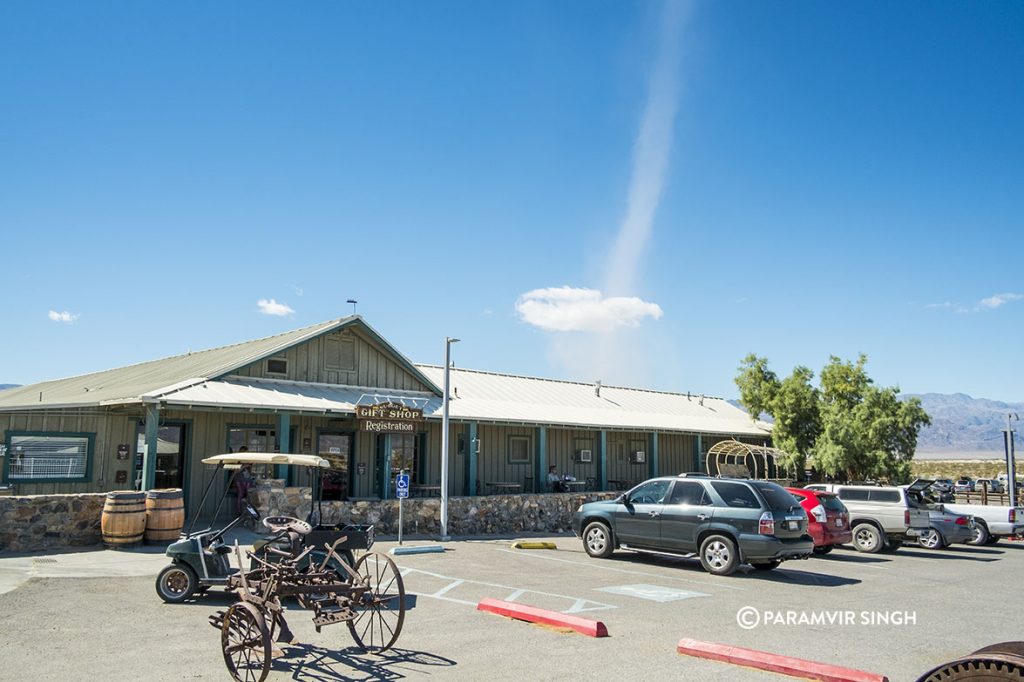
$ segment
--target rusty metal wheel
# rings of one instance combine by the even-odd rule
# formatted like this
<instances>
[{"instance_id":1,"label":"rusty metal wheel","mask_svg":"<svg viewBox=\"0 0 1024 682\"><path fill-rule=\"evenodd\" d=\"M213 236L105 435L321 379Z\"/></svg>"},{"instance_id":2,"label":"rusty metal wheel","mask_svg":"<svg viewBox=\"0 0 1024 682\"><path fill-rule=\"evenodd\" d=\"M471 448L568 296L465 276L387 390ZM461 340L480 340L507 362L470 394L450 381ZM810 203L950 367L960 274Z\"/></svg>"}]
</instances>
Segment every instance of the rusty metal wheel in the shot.
<instances>
[{"instance_id":1,"label":"rusty metal wheel","mask_svg":"<svg viewBox=\"0 0 1024 682\"><path fill-rule=\"evenodd\" d=\"M263 682L269 673L271 665L271 637L266 620L258 608L246 602L238 602L230 607L225 614L221 630L221 641L224 661L233 678L238 682Z\"/></svg>"},{"instance_id":2,"label":"rusty metal wheel","mask_svg":"<svg viewBox=\"0 0 1024 682\"><path fill-rule=\"evenodd\" d=\"M940 665L919 678L917 682L997 682L1009 680L1024 681L1024 642L1006 642L983 648L961 659Z\"/></svg>"},{"instance_id":3,"label":"rusty metal wheel","mask_svg":"<svg viewBox=\"0 0 1024 682\"><path fill-rule=\"evenodd\" d=\"M359 582L353 582L354 592L350 604L357 615L347 623L351 634L357 645L365 651L380 653L390 648L398 638L404 621L405 607L405 592L402 577L393 561L385 555L373 551L361 556L353 567L354 572L359 575ZM360 594L359 588L366 588Z\"/></svg>"}]
</instances>

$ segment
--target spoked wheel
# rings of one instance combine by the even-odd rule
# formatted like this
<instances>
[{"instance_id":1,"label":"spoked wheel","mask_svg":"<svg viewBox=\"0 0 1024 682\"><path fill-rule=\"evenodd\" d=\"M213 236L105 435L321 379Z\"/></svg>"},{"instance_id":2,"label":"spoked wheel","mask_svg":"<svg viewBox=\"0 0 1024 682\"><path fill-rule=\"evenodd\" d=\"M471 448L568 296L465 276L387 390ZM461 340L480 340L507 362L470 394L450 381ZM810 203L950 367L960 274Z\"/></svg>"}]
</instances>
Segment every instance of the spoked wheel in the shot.
<instances>
[{"instance_id":1,"label":"spoked wheel","mask_svg":"<svg viewBox=\"0 0 1024 682\"><path fill-rule=\"evenodd\" d=\"M365 651L379 653L389 649L398 638L404 621L405 603L404 583L396 566L390 558L382 554L371 552L361 556L353 567L366 591L351 601L356 614L355 618L347 623L351 634L357 645ZM359 583L354 582L352 587L360 587Z\"/></svg>"},{"instance_id":2,"label":"spoked wheel","mask_svg":"<svg viewBox=\"0 0 1024 682\"><path fill-rule=\"evenodd\" d=\"M263 682L269 673L271 665L271 636L262 613L254 605L244 602L238 602L230 607L225 615L222 626L221 641L224 661L233 678L238 682Z\"/></svg>"}]
</instances>

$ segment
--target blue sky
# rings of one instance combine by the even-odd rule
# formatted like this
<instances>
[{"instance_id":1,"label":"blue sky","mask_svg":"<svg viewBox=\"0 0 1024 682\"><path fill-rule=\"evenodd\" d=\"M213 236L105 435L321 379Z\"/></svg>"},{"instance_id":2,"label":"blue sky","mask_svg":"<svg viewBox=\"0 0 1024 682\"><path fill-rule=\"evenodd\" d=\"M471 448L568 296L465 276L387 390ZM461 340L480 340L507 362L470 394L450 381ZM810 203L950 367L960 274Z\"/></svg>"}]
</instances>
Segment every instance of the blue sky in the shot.
<instances>
[{"instance_id":1,"label":"blue sky","mask_svg":"<svg viewBox=\"0 0 1024 682\"><path fill-rule=\"evenodd\" d=\"M458 366L733 397L735 369L748 351L767 356L779 374L800 363L818 371L831 353L849 359L864 351L875 380L911 392L959 392L1002 400L1022 401L1023 278L1019 268L1024 198L1024 3L699 2L665 7L651 2L478 3L4 3L0 8L0 224L5 280L0 297L5 313L0 382L30 383L263 336L347 314L356 298L359 313L415 362L441 362L445 335L460 337L453 355ZM284 316L261 313L261 299L288 307Z\"/></svg>"}]
</instances>

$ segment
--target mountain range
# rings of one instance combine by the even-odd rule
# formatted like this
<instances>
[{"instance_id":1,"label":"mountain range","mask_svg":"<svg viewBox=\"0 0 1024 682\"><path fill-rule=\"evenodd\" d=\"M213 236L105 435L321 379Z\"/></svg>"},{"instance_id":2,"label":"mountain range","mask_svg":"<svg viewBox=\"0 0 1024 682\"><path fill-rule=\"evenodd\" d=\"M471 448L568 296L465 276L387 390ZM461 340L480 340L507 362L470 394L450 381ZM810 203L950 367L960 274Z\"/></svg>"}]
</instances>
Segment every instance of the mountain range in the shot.
<instances>
[{"instance_id":1,"label":"mountain range","mask_svg":"<svg viewBox=\"0 0 1024 682\"><path fill-rule=\"evenodd\" d=\"M919 397L924 409L931 417L932 423L922 429L919 435L916 457L922 459L986 459L1003 457L1004 451L1003 431L1007 428L1008 415L1024 415L1024 403L1012 403L972 397L963 393L949 394L926 393L922 394L901 394L899 398ZM1015 432L1024 430L1024 424L1020 424L1011 416L1011 427ZM731 400L731 403L743 409L738 400ZM767 415L761 415L762 419L770 422L771 418ZM1015 440L1022 440L1018 433Z\"/></svg>"}]
</instances>

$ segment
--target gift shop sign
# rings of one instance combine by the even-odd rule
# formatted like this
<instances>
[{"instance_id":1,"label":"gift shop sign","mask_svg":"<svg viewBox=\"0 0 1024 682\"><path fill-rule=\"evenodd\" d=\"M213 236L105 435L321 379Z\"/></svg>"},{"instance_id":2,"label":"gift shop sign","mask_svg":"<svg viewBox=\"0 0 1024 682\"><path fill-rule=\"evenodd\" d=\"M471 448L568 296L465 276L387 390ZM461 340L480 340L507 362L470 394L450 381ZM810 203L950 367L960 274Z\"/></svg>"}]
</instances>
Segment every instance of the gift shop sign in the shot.
<instances>
[{"instance_id":1,"label":"gift shop sign","mask_svg":"<svg viewBox=\"0 0 1024 682\"><path fill-rule=\"evenodd\" d=\"M360 431L383 433L412 433L417 431L423 419L423 410L412 408L396 403L382 403L373 405L356 405L356 417L360 424Z\"/></svg>"}]
</instances>

